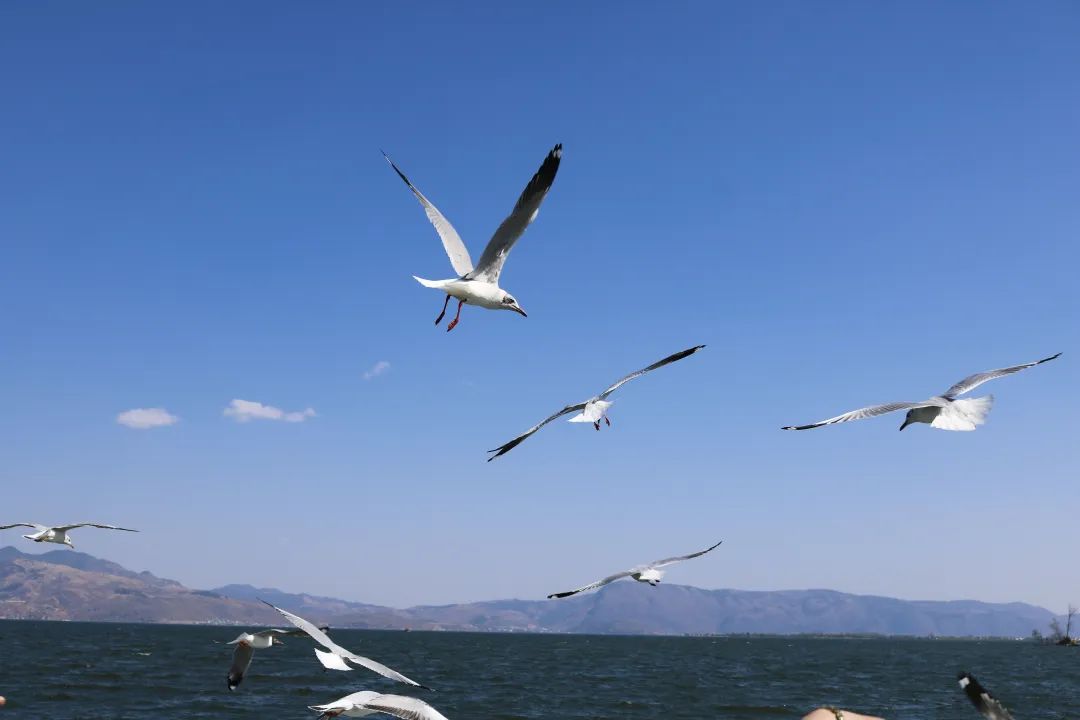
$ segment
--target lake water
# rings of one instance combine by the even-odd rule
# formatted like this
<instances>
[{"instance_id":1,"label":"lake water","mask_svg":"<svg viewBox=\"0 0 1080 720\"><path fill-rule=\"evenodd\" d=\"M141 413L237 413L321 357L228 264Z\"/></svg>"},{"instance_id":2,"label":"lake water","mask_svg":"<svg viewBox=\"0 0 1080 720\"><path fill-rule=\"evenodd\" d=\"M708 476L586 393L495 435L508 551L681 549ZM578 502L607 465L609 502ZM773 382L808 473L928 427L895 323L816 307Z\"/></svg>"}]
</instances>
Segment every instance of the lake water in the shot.
<instances>
[{"instance_id":1,"label":"lake water","mask_svg":"<svg viewBox=\"0 0 1080 720\"><path fill-rule=\"evenodd\" d=\"M244 719L316 717L306 705L328 702L360 689L419 695L451 719L609 718L622 720L740 718L796 718L813 707L832 704L897 720L979 720L954 680L959 669L970 670L1021 719L1080 717L1080 649L1001 641L633 637L446 633L332 630L333 637L345 647L378 660L437 690L431 693L392 683L366 671L323 672L306 638L287 638L285 646L258 651L240 689L230 694L224 682L233 647L215 643L234 639L240 628L218 627L0 621L0 693L9 699L0 719L33 718L115 720L123 718Z\"/></svg>"}]
</instances>

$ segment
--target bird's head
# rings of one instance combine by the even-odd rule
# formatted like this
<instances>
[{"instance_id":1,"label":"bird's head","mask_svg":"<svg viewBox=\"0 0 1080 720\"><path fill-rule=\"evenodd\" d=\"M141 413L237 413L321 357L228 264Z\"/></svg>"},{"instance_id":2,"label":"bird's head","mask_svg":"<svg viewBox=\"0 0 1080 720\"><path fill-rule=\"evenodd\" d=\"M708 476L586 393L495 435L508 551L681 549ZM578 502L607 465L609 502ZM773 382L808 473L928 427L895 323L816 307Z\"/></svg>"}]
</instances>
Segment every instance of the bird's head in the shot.
<instances>
[{"instance_id":1,"label":"bird's head","mask_svg":"<svg viewBox=\"0 0 1080 720\"><path fill-rule=\"evenodd\" d=\"M65 537L63 541L63 543L69 547L70 548L74 550L74 545L70 539L70 538Z\"/></svg>"},{"instance_id":2,"label":"bird's head","mask_svg":"<svg viewBox=\"0 0 1080 720\"><path fill-rule=\"evenodd\" d=\"M527 317L526 313L519 305L514 297L504 291L503 292L501 300L502 305L502 309L511 310L518 313L523 316Z\"/></svg>"},{"instance_id":3,"label":"bird's head","mask_svg":"<svg viewBox=\"0 0 1080 720\"><path fill-rule=\"evenodd\" d=\"M909 409L906 414L904 421L899 428L900 431L903 431L907 426L916 422L914 409Z\"/></svg>"}]
</instances>

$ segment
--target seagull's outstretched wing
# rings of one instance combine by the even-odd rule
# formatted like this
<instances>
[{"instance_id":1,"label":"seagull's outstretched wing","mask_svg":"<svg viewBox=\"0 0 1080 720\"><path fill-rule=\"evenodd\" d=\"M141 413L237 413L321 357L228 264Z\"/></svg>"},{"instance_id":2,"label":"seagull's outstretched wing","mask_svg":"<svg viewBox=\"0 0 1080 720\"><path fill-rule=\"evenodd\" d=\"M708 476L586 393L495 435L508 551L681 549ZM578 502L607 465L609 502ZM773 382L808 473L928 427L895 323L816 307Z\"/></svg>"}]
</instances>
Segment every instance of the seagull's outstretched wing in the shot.
<instances>
[{"instance_id":1,"label":"seagull's outstretched wing","mask_svg":"<svg viewBox=\"0 0 1080 720\"><path fill-rule=\"evenodd\" d=\"M576 594L598 588L620 579L631 576L634 570L627 570L609 576L605 578L574 590L547 595L548 599L569 597Z\"/></svg>"},{"instance_id":2,"label":"seagull's outstretched wing","mask_svg":"<svg viewBox=\"0 0 1080 720\"><path fill-rule=\"evenodd\" d=\"M721 541L706 549L686 555L667 558L650 563L647 568L658 568L695 558L703 555L713 550L723 542Z\"/></svg>"},{"instance_id":3,"label":"seagull's outstretched wing","mask_svg":"<svg viewBox=\"0 0 1080 720\"><path fill-rule=\"evenodd\" d=\"M228 672L227 679L228 689L233 690L241 683L245 674L251 663L254 653L254 649L247 643L241 642L236 644L234 652L231 666Z\"/></svg>"},{"instance_id":4,"label":"seagull's outstretched wing","mask_svg":"<svg viewBox=\"0 0 1080 720\"><path fill-rule=\"evenodd\" d=\"M951 399L965 393L990 380L1005 376L1058 358L1063 353L1059 353L1040 360L1006 368L997 369L972 375L955 384L943 393L943 397Z\"/></svg>"},{"instance_id":5,"label":"seagull's outstretched wing","mask_svg":"<svg viewBox=\"0 0 1080 720\"><path fill-rule=\"evenodd\" d=\"M138 530L130 529L106 524L90 523L81 523L68 525L56 526L53 529L57 531L65 531L81 527L93 527L103 529L108 529L132 532L138 532Z\"/></svg>"},{"instance_id":6,"label":"seagull's outstretched wing","mask_svg":"<svg viewBox=\"0 0 1080 720\"><path fill-rule=\"evenodd\" d=\"M867 407L851 411L838 416L806 425L794 426L783 426L783 430L802 430L811 429L828 425L863 419L877 416L900 410L926 406L927 402L897 402Z\"/></svg>"},{"instance_id":7,"label":"seagull's outstretched wing","mask_svg":"<svg viewBox=\"0 0 1080 720\"><path fill-rule=\"evenodd\" d=\"M267 602L263 602L281 614L294 625L302 630L310 636L318 643L333 653L392 680L427 689L431 689L416 682L378 662L362 656L357 655L333 642L325 633L313 624L302 618Z\"/></svg>"},{"instance_id":8,"label":"seagull's outstretched wing","mask_svg":"<svg viewBox=\"0 0 1080 720\"><path fill-rule=\"evenodd\" d=\"M685 358L704 348L706 345L699 345L679 352L669 356L646 367L632 373L622 378L608 388L598 396L601 399L605 399L609 396L617 389L626 383L651 371Z\"/></svg>"},{"instance_id":9,"label":"seagull's outstretched wing","mask_svg":"<svg viewBox=\"0 0 1080 720\"><path fill-rule=\"evenodd\" d=\"M577 403L579 404L569 405L544 420L517 437L501 446L487 452L494 453L488 460L489 462L494 459L508 452L550 422L566 414L584 409L586 403Z\"/></svg>"},{"instance_id":10,"label":"seagull's outstretched wing","mask_svg":"<svg viewBox=\"0 0 1080 720\"><path fill-rule=\"evenodd\" d=\"M549 153L536 173L532 178L519 198L512 212L500 225L485 248L475 271L471 276L488 282L497 283L506 258L515 243L537 215L541 204L554 181L561 160L562 144L556 144Z\"/></svg>"},{"instance_id":11,"label":"seagull's outstretched wing","mask_svg":"<svg viewBox=\"0 0 1080 720\"><path fill-rule=\"evenodd\" d=\"M455 271L462 277L473 270L473 265L467 249L459 235L452 225L430 201L415 187L402 172L384 152L384 156L390 165L418 199L441 239L445 250Z\"/></svg>"},{"instance_id":12,"label":"seagull's outstretched wing","mask_svg":"<svg viewBox=\"0 0 1080 720\"><path fill-rule=\"evenodd\" d=\"M15 524L0 525L0 530L8 529L18 527L25 527L38 530L43 530L48 529L47 527L42 525L30 523L13 523Z\"/></svg>"},{"instance_id":13,"label":"seagull's outstretched wing","mask_svg":"<svg viewBox=\"0 0 1080 720\"><path fill-rule=\"evenodd\" d=\"M380 694L365 702L356 703L354 707L361 709L384 713L403 720L448 720L444 716L427 703L416 698L390 694Z\"/></svg>"},{"instance_id":14,"label":"seagull's outstretched wing","mask_svg":"<svg viewBox=\"0 0 1080 720\"><path fill-rule=\"evenodd\" d=\"M1013 720L1011 715L998 700L993 697L973 676L966 672L960 672L958 682L962 690L980 713L989 720Z\"/></svg>"}]
</instances>

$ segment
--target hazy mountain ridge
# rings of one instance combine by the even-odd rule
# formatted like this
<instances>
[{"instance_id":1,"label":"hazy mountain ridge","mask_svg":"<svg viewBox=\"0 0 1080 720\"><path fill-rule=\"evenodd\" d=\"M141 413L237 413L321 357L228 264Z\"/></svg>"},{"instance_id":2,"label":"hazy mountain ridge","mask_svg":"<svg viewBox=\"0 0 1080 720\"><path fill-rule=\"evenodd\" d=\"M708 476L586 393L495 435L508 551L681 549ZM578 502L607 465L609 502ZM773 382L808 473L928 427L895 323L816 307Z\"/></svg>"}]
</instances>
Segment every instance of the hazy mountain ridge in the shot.
<instances>
[{"instance_id":1,"label":"hazy mountain ridge","mask_svg":"<svg viewBox=\"0 0 1080 720\"><path fill-rule=\"evenodd\" d=\"M391 629L651 634L806 633L873 633L891 635L1005 636L1020 637L1045 628L1055 614L1043 608L1022 603L995 604L976 601L911 601L822 590L765 591L709 590L672 584L651 588L630 582L614 583L598 592L560 600L504 600L400 609L247 585L231 585L210 590L191 590L174 581L161 579L148 572L134 573L117 564L65 549L34 556L9 547L0 549L0 619L100 620L104 621L281 625L281 617L256 600L262 599L331 626Z\"/></svg>"}]
</instances>

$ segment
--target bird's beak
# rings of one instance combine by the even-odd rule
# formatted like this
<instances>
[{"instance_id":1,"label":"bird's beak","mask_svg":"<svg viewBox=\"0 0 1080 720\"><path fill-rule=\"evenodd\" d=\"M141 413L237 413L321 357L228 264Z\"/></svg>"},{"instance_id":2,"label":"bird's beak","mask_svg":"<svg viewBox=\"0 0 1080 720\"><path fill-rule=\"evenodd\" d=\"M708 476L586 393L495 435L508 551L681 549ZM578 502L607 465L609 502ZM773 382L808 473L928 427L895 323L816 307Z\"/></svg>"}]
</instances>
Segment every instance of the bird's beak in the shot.
<instances>
[{"instance_id":1,"label":"bird's beak","mask_svg":"<svg viewBox=\"0 0 1080 720\"><path fill-rule=\"evenodd\" d=\"M519 306L516 305L510 308L524 317L528 317L525 311Z\"/></svg>"},{"instance_id":2,"label":"bird's beak","mask_svg":"<svg viewBox=\"0 0 1080 720\"><path fill-rule=\"evenodd\" d=\"M902 431L909 425L913 423L909 420L905 419L904 423L900 426L899 431Z\"/></svg>"}]
</instances>

